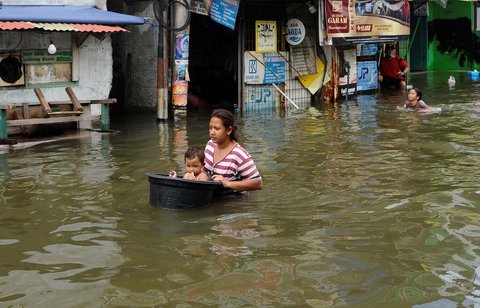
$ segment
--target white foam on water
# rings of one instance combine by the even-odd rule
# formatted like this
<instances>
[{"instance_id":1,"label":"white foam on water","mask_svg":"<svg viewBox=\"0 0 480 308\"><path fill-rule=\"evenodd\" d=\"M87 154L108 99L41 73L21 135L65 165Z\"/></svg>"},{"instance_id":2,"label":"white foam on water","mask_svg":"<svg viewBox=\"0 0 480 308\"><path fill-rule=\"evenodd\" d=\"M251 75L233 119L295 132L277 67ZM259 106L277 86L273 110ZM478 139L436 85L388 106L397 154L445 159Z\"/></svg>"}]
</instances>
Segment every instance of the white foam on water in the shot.
<instances>
[{"instance_id":1,"label":"white foam on water","mask_svg":"<svg viewBox=\"0 0 480 308\"><path fill-rule=\"evenodd\" d=\"M406 204L410 202L409 201L408 199L404 199L396 203L391 204L383 208L388 209L392 209Z\"/></svg>"},{"instance_id":2,"label":"white foam on water","mask_svg":"<svg viewBox=\"0 0 480 308\"><path fill-rule=\"evenodd\" d=\"M430 107L430 110L426 111L423 112L430 113L441 113L442 109L439 107Z\"/></svg>"}]
</instances>

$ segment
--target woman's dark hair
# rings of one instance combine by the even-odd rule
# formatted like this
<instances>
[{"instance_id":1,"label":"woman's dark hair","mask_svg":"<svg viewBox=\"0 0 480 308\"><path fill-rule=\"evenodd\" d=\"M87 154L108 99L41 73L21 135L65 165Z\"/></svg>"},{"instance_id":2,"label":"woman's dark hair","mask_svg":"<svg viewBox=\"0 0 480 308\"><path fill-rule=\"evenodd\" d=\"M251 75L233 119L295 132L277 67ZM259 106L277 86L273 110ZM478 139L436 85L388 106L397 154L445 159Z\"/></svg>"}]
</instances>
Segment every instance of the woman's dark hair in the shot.
<instances>
[{"instance_id":1,"label":"woman's dark hair","mask_svg":"<svg viewBox=\"0 0 480 308\"><path fill-rule=\"evenodd\" d=\"M234 118L233 114L229 111L224 109L215 109L212 113L210 118L216 117L220 119L222 122L225 128L227 128L231 127L232 131L230 135L231 140L236 141L238 141L238 137L236 132L237 128L234 122Z\"/></svg>"},{"instance_id":2,"label":"woman's dark hair","mask_svg":"<svg viewBox=\"0 0 480 308\"><path fill-rule=\"evenodd\" d=\"M423 95L420 89L416 88L412 88L411 90L413 90L417 93L418 101L421 100Z\"/></svg>"},{"instance_id":3,"label":"woman's dark hair","mask_svg":"<svg viewBox=\"0 0 480 308\"><path fill-rule=\"evenodd\" d=\"M196 158L197 156L201 164L203 164L205 159L205 156L203 150L202 151L199 147L193 146L195 147L191 147L185 152L184 159L191 159L189 160Z\"/></svg>"}]
</instances>

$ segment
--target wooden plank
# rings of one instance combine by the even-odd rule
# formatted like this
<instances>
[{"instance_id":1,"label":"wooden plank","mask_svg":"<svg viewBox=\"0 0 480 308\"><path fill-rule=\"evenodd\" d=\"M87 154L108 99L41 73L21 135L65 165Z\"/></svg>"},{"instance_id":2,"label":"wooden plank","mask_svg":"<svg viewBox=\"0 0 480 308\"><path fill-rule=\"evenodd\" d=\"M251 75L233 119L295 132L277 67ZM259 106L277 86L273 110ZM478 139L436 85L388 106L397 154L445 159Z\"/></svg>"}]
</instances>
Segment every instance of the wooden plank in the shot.
<instances>
[{"instance_id":1,"label":"wooden plank","mask_svg":"<svg viewBox=\"0 0 480 308\"><path fill-rule=\"evenodd\" d=\"M108 99L94 100L90 100L90 103L93 104L112 104L117 103L117 99L115 98L110 98Z\"/></svg>"},{"instance_id":2,"label":"wooden plank","mask_svg":"<svg viewBox=\"0 0 480 308\"><path fill-rule=\"evenodd\" d=\"M14 108L16 105L14 104L0 104L0 109L5 109L5 110Z\"/></svg>"},{"instance_id":3,"label":"wooden plank","mask_svg":"<svg viewBox=\"0 0 480 308\"><path fill-rule=\"evenodd\" d=\"M29 107L28 103L23 103L25 104L22 104L23 111L23 115L24 119L28 119L30 117L29 114Z\"/></svg>"},{"instance_id":4,"label":"wooden plank","mask_svg":"<svg viewBox=\"0 0 480 308\"><path fill-rule=\"evenodd\" d=\"M68 116L77 116L83 114L83 111L54 111L56 112L51 112L47 114L51 117Z\"/></svg>"},{"instance_id":5,"label":"wooden plank","mask_svg":"<svg viewBox=\"0 0 480 308\"><path fill-rule=\"evenodd\" d=\"M83 109L80 103L75 94L71 88L72 87L69 87L65 88L65 90L67 93L73 106L73 109L76 111L82 111L83 113Z\"/></svg>"},{"instance_id":6,"label":"wooden plank","mask_svg":"<svg viewBox=\"0 0 480 308\"><path fill-rule=\"evenodd\" d=\"M4 109L5 110L15 108L16 105L14 104L0 104L0 109Z\"/></svg>"},{"instance_id":7,"label":"wooden plank","mask_svg":"<svg viewBox=\"0 0 480 308\"><path fill-rule=\"evenodd\" d=\"M14 105L11 106L12 112L14 119L19 120L23 119L28 118L28 111L28 107L27 105L27 110L25 111L25 104L24 104L22 112L23 113L23 117L20 117L17 111L17 107ZM23 126L21 126L21 130L24 135L28 134L28 130L27 127ZM27 115L27 117L25 117L25 113Z\"/></svg>"},{"instance_id":8,"label":"wooden plank","mask_svg":"<svg viewBox=\"0 0 480 308\"><path fill-rule=\"evenodd\" d=\"M49 104L52 105L67 105L71 104L71 101L50 101ZM90 100L78 100L78 102L82 105L86 105L90 104Z\"/></svg>"},{"instance_id":9,"label":"wooden plank","mask_svg":"<svg viewBox=\"0 0 480 308\"><path fill-rule=\"evenodd\" d=\"M98 120L101 118L98 116L87 116L84 115L80 116L72 116L62 117L40 118L34 118L19 120L7 120L7 125L10 126L34 125L41 124L65 123L70 122L87 121Z\"/></svg>"},{"instance_id":10,"label":"wooden plank","mask_svg":"<svg viewBox=\"0 0 480 308\"><path fill-rule=\"evenodd\" d=\"M90 100L78 100L81 105L100 104L113 104L118 102L115 98L108 98L110 99ZM54 105L67 105L71 104L71 101L67 100L63 101L51 101L47 103L51 106ZM0 109L7 109L7 105L1 105L0 103ZM37 103L26 103L30 106L33 106L38 105Z\"/></svg>"},{"instance_id":11,"label":"wooden plank","mask_svg":"<svg viewBox=\"0 0 480 308\"><path fill-rule=\"evenodd\" d=\"M43 110L47 113L50 113L51 111L51 109L43 94L43 93L40 88L34 88L34 91L41 105Z\"/></svg>"}]
</instances>

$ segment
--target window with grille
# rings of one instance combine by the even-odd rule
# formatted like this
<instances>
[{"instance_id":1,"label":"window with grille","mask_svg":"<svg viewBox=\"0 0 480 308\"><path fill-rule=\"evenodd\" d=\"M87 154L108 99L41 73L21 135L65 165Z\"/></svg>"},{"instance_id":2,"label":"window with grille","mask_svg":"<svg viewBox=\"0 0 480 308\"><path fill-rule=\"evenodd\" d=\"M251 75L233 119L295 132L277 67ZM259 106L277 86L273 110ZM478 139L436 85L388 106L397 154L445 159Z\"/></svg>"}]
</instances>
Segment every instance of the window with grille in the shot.
<instances>
[{"instance_id":1,"label":"window with grille","mask_svg":"<svg viewBox=\"0 0 480 308\"><path fill-rule=\"evenodd\" d=\"M283 106L286 109L296 108L289 100L301 108L310 107L311 95L302 85L298 80L296 73L291 71L289 63L289 46L285 39L287 16L285 4L268 5L255 3L246 3L243 9L243 47L244 51L255 51L255 47L256 33L255 24L257 20L276 21L277 35L277 52L283 52L287 61L286 62L285 84L276 84L277 87L271 84L264 84L260 85L252 84L243 84L243 97L244 109L247 113L257 109L276 108ZM281 90L289 99L285 98L280 92Z\"/></svg>"}]
</instances>

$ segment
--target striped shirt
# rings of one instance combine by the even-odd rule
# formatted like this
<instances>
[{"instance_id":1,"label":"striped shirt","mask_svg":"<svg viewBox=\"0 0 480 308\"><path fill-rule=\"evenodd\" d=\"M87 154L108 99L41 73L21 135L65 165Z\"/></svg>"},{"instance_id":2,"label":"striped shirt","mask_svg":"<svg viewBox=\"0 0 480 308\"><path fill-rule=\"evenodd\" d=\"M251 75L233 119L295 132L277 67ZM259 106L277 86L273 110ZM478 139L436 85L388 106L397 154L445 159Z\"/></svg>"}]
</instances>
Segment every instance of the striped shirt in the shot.
<instances>
[{"instance_id":1,"label":"striped shirt","mask_svg":"<svg viewBox=\"0 0 480 308\"><path fill-rule=\"evenodd\" d=\"M230 181L246 179L261 179L259 172L251 156L240 144L236 143L232 149L224 158L219 161L214 163L214 153L217 145L211 140L209 140L205 148L205 165L204 169L207 174L215 174L222 175L225 179Z\"/></svg>"}]
</instances>

